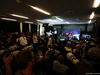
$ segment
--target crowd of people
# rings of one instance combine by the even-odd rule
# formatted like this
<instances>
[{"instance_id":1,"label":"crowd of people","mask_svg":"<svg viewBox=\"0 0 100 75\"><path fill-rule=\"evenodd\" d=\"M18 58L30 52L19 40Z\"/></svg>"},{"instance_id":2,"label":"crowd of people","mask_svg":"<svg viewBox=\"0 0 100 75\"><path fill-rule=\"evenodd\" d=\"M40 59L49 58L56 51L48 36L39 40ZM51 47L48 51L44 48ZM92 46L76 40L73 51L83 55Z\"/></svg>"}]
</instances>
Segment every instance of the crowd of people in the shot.
<instances>
[{"instance_id":1,"label":"crowd of people","mask_svg":"<svg viewBox=\"0 0 100 75\"><path fill-rule=\"evenodd\" d=\"M19 37L18 33L10 33L6 34L2 31L1 33L0 31L0 52L3 52L1 53L0 54L0 75L55 75L53 74L60 75L84 75L90 73L95 73L100 72L100 71L98 68L99 65L100 67L100 39L98 38L91 38L85 39L85 38L80 40L78 44L76 41L77 40L67 40L61 41L57 39L54 38L53 35L51 35L48 37L47 35L41 36L37 36L37 34L36 33L32 34L33 33L27 32L26 34L22 33ZM14 48L15 50L9 52L9 53L4 49L10 49L8 48L15 45L17 45L16 49L14 46ZM12 53L16 51L18 51L15 56L14 54ZM32 48L28 48L31 44ZM26 49L22 49L25 48L26 46ZM84 41L85 40L87 41Z\"/></svg>"}]
</instances>

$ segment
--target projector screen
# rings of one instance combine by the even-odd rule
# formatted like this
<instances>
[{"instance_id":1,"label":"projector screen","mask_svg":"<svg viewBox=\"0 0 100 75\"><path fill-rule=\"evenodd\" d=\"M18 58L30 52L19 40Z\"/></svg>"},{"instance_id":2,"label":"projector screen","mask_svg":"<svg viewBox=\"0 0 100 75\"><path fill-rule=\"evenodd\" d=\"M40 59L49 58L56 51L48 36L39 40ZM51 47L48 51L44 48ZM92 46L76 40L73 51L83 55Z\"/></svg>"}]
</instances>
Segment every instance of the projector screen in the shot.
<instances>
[{"instance_id":1,"label":"projector screen","mask_svg":"<svg viewBox=\"0 0 100 75\"><path fill-rule=\"evenodd\" d=\"M57 29L58 35L58 39L60 39L62 41L66 39L71 40L71 39L80 40L80 29Z\"/></svg>"},{"instance_id":2,"label":"projector screen","mask_svg":"<svg viewBox=\"0 0 100 75\"><path fill-rule=\"evenodd\" d=\"M91 38L91 35L87 34L82 34L82 37L87 38Z\"/></svg>"}]
</instances>

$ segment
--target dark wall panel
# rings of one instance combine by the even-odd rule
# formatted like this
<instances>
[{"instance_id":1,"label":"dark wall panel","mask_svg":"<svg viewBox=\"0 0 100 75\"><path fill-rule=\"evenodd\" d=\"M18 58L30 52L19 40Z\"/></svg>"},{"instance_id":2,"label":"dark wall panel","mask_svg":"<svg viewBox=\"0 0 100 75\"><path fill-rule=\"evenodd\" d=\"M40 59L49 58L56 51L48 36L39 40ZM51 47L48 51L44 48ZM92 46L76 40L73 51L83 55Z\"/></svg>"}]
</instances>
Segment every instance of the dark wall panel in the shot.
<instances>
[{"instance_id":1,"label":"dark wall panel","mask_svg":"<svg viewBox=\"0 0 100 75\"><path fill-rule=\"evenodd\" d=\"M29 24L27 23L23 23L23 31L24 33L29 32Z\"/></svg>"},{"instance_id":2,"label":"dark wall panel","mask_svg":"<svg viewBox=\"0 0 100 75\"><path fill-rule=\"evenodd\" d=\"M6 21L0 20L0 31L3 31L7 33L12 32L20 32L20 23L11 21Z\"/></svg>"},{"instance_id":3,"label":"dark wall panel","mask_svg":"<svg viewBox=\"0 0 100 75\"><path fill-rule=\"evenodd\" d=\"M32 33L36 32L37 34L37 25L33 24L31 24L31 31Z\"/></svg>"},{"instance_id":4,"label":"dark wall panel","mask_svg":"<svg viewBox=\"0 0 100 75\"><path fill-rule=\"evenodd\" d=\"M100 18L98 18L94 25L94 33L95 37L99 37L100 39Z\"/></svg>"}]
</instances>

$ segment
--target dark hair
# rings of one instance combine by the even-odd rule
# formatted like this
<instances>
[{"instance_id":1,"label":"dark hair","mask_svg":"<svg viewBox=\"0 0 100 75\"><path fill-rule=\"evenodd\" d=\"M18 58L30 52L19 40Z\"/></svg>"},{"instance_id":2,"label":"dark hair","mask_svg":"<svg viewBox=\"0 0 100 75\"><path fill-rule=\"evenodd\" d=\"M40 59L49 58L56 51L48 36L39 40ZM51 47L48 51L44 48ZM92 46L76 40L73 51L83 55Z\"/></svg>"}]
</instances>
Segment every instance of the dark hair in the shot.
<instances>
[{"instance_id":1,"label":"dark hair","mask_svg":"<svg viewBox=\"0 0 100 75\"><path fill-rule=\"evenodd\" d=\"M85 75L87 73L91 73L92 72L93 74L94 70L91 65L88 61L83 60L83 61L80 62L75 65L75 69L74 72L75 70L75 75Z\"/></svg>"},{"instance_id":2,"label":"dark hair","mask_svg":"<svg viewBox=\"0 0 100 75\"><path fill-rule=\"evenodd\" d=\"M71 48L71 43L67 43L67 47L70 48Z\"/></svg>"},{"instance_id":3,"label":"dark hair","mask_svg":"<svg viewBox=\"0 0 100 75\"><path fill-rule=\"evenodd\" d=\"M53 49L57 49L57 45L55 43L52 47Z\"/></svg>"},{"instance_id":4,"label":"dark hair","mask_svg":"<svg viewBox=\"0 0 100 75\"><path fill-rule=\"evenodd\" d=\"M63 55L59 55L58 58L58 60L61 64L64 60Z\"/></svg>"},{"instance_id":5,"label":"dark hair","mask_svg":"<svg viewBox=\"0 0 100 75\"><path fill-rule=\"evenodd\" d=\"M26 68L28 64L28 61L32 61L32 51L30 50L27 50L19 52L19 54L17 56L17 61L18 69L21 70L22 70Z\"/></svg>"}]
</instances>

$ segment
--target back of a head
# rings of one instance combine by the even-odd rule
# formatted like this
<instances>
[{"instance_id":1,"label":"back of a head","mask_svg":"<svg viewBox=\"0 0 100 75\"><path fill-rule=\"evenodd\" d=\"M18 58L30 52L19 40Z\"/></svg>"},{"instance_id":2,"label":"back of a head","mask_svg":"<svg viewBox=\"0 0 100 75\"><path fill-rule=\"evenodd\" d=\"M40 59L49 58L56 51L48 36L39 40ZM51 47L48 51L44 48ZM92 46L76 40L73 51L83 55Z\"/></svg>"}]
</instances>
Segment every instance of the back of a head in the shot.
<instances>
[{"instance_id":1,"label":"back of a head","mask_svg":"<svg viewBox=\"0 0 100 75\"><path fill-rule=\"evenodd\" d=\"M20 35L24 37L26 35L24 33L20 33L22 34Z\"/></svg>"},{"instance_id":2,"label":"back of a head","mask_svg":"<svg viewBox=\"0 0 100 75\"><path fill-rule=\"evenodd\" d=\"M72 45L74 42L73 40L70 41Z\"/></svg>"},{"instance_id":3,"label":"back of a head","mask_svg":"<svg viewBox=\"0 0 100 75\"><path fill-rule=\"evenodd\" d=\"M57 45L55 43L52 47L53 49L57 49Z\"/></svg>"},{"instance_id":4,"label":"back of a head","mask_svg":"<svg viewBox=\"0 0 100 75\"><path fill-rule=\"evenodd\" d=\"M58 60L61 64L64 60L63 55L59 55L58 58Z\"/></svg>"},{"instance_id":5,"label":"back of a head","mask_svg":"<svg viewBox=\"0 0 100 75\"><path fill-rule=\"evenodd\" d=\"M100 41L98 40L99 41L95 41L96 46L100 49Z\"/></svg>"},{"instance_id":6,"label":"back of a head","mask_svg":"<svg viewBox=\"0 0 100 75\"><path fill-rule=\"evenodd\" d=\"M82 44L83 43L81 39L79 42L79 44Z\"/></svg>"},{"instance_id":7,"label":"back of a head","mask_svg":"<svg viewBox=\"0 0 100 75\"><path fill-rule=\"evenodd\" d=\"M68 48L71 48L71 43L69 43L67 44Z\"/></svg>"},{"instance_id":8,"label":"back of a head","mask_svg":"<svg viewBox=\"0 0 100 75\"><path fill-rule=\"evenodd\" d=\"M94 71L94 70L88 61L81 61L81 62L76 64L75 67L75 69L76 73L75 71L76 75L85 75L87 73L93 73Z\"/></svg>"},{"instance_id":9,"label":"back of a head","mask_svg":"<svg viewBox=\"0 0 100 75\"><path fill-rule=\"evenodd\" d=\"M79 49L79 45L76 45L76 49Z\"/></svg>"},{"instance_id":10,"label":"back of a head","mask_svg":"<svg viewBox=\"0 0 100 75\"><path fill-rule=\"evenodd\" d=\"M32 61L32 51L30 50L27 50L19 52L19 54L17 56L17 61L18 69L21 70L25 69L28 65L28 61Z\"/></svg>"}]
</instances>

